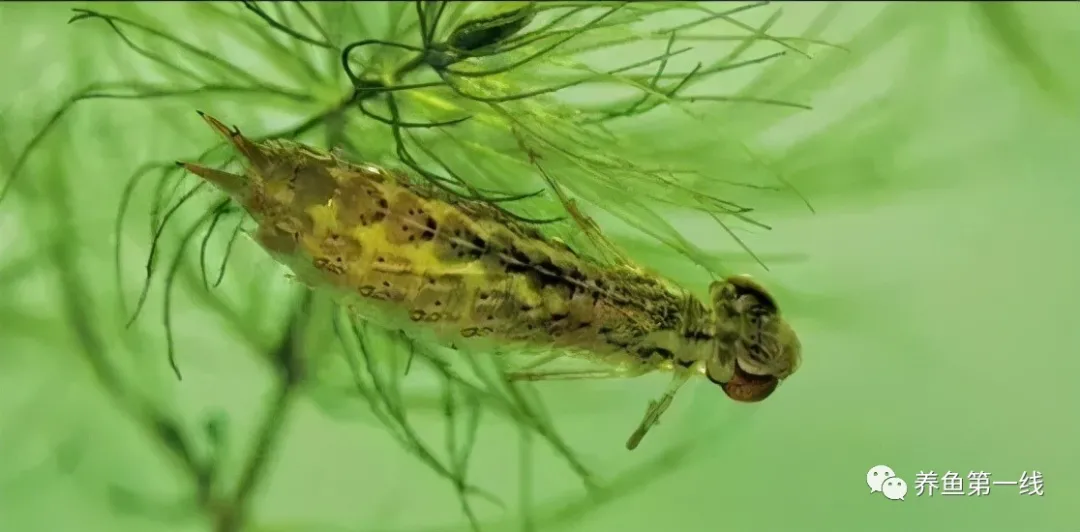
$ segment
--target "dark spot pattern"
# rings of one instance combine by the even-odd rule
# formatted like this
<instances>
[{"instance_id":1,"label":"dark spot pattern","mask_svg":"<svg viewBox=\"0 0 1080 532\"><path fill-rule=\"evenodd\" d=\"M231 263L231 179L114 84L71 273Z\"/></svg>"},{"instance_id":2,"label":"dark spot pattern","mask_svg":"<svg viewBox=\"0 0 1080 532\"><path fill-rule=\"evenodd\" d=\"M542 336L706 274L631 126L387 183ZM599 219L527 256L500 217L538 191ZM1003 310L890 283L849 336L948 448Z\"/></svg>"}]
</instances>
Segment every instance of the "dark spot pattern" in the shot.
<instances>
[{"instance_id":1,"label":"dark spot pattern","mask_svg":"<svg viewBox=\"0 0 1080 532\"><path fill-rule=\"evenodd\" d=\"M385 271L367 270L363 275L363 282L376 288L369 297L376 300L403 303L408 302L411 308L416 308L413 296L423 281L409 272L406 267L400 271ZM405 264L395 257L391 257L393 264L400 266ZM384 257L382 262L376 262L380 264L386 264L390 262Z\"/></svg>"},{"instance_id":2,"label":"dark spot pattern","mask_svg":"<svg viewBox=\"0 0 1080 532\"><path fill-rule=\"evenodd\" d=\"M427 228L430 233L430 237L424 237L434 241L435 245L434 253L437 259L448 264L452 264L477 260L483 253L474 249L472 242L476 239L480 238L471 221L458 212L454 211L447 211L444 215L442 220L437 222L433 218Z\"/></svg>"},{"instance_id":3,"label":"dark spot pattern","mask_svg":"<svg viewBox=\"0 0 1080 532\"><path fill-rule=\"evenodd\" d=\"M336 195L337 205L337 219L345 228L364 226L384 220L387 215L387 208L381 205L388 205L388 201L384 194L376 185L359 181L354 181L341 185Z\"/></svg>"},{"instance_id":4,"label":"dark spot pattern","mask_svg":"<svg viewBox=\"0 0 1080 532\"><path fill-rule=\"evenodd\" d=\"M386 220L386 230L387 240L390 245L399 246L414 244L425 241L428 221L431 217L426 210L426 203L420 198L406 191L399 191L388 200L389 210L389 215Z\"/></svg>"},{"instance_id":5,"label":"dark spot pattern","mask_svg":"<svg viewBox=\"0 0 1080 532\"><path fill-rule=\"evenodd\" d=\"M354 238L350 236L333 233L329 233L323 240L318 251L321 253L322 257L342 273L347 270L349 264L353 263L359 259L363 250L361 244Z\"/></svg>"},{"instance_id":6,"label":"dark spot pattern","mask_svg":"<svg viewBox=\"0 0 1080 532\"><path fill-rule=\"evenodd\" d=\"M274 171L284 176L274 197L287 198L287 183L295 205L282 206L252 190L251 200L265 219L282 220L274 209L297 212L299 208L333 201L341 235L330 234L314 249L307 249L313 243L310 220L289 220L293 226L260 229L259 242L272 251L289 254L296 250L297 234L305 234L303 242L317 269L341 277L363 297L400 302L415 322L459 323L461 336L516 336L544 341L544 336L568 344L598 337L615 346L634 346L653 329L676 329L692 340L702 339L705 329L682 326L687 300L670 292L650 275L592 263L561 242L548 240L536 228L513 221L491 205L449 197L383 171L300 152L297 156L274 162ZM351 229L376 223L383 224L388 248L380 248L365 269L356 259L362 256L361 243L348 236ZM395 247L425 245L446 268L422 272L405 262ZM475 292L466 289L462 280L455 277L453 265L478 261L486 276ZM664 353L652 352L638 356L665 357Z\"/></svg>"},{"instance_id":7,"label":"dark spot pattern","mask_svg":"<svg viewBox=\"0 0 1080 532\"><path fill-rule=\"evenodd\" d=\"M344 274L346 270L342 265L323 258L317 258L313 260L313 266L319 270L335 276L339 276Z\"/></svg>"}]
</instances>

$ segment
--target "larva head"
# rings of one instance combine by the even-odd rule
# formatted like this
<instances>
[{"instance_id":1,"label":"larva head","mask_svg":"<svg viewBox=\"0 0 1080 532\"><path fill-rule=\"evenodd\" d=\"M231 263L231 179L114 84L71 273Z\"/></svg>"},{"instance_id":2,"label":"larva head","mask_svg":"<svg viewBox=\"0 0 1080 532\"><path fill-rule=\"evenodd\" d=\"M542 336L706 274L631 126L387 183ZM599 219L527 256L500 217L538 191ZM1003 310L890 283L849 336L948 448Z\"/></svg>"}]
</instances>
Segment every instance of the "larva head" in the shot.
<instances>
[{"instance_id":1,"label":"larva head","mask_svg":"<svg viewBox=\"0 0 1080 532\"><path fill-rule=\"evenodd\" d=\"M711 284L710 294L716 321L717 352L706 362L706 373L709 379L718 384L730 398L743 402L754 402L764 400L776 389L779 383L797 370L801 361L801 345L795 333L782 317L774 300L762 286L745 276L736 276Z\"/></svg>"}]
</instances>

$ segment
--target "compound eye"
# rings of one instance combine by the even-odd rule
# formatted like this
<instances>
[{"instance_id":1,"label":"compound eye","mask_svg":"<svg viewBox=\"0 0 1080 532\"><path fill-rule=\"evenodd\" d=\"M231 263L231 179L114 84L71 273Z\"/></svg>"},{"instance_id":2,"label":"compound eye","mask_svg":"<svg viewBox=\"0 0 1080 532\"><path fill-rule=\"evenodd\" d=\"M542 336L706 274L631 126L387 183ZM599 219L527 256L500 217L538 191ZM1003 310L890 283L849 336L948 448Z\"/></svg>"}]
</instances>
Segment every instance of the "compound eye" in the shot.
<instances>
[{"instance_id":1,"label":"compound eye","mask_svg":"<svg viewBox=\"0 0 1080 532\"><path fill-rule=\"evenodd\" d=\"M743 371L735 363L732 378L726 383L719 384L729 398L741 402L758 402L764 400L775 391L779 383L779 379L770 375L762 376L750 374Z\"/></svg>"}]
</instances>

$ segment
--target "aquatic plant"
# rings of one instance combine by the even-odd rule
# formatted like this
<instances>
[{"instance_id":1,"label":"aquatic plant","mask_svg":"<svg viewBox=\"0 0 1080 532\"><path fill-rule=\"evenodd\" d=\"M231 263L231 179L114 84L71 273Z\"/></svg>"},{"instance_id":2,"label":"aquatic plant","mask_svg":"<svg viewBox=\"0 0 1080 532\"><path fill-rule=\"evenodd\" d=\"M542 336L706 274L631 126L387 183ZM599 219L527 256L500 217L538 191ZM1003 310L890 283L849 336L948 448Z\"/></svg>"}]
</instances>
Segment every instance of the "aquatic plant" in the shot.
<instances>
[{"instance_id":1,"label":"aquatic plant","mask_svg":"<svg viewBox=\"0 0 1080 532\"><path fill-rule=\"evenodd\" d=\"M915 89L945 67L929 60L947 36L948 17L929 18L917 7L890 6L838 46L823 37L845 10L832 4L792 31L780 7L763 3L517 2L245 3L89 4L76 8L49 44L65 51L65 72L31 68L34 54L14 54L12 69L59 77L70 95L52 109L46 98L7 89L0 208L14 236L5 250L0 285L10 292L3 307L5 352L52 352L41 381L24 380L39 408L73 412L74 420L26 412L4 423L32 442L35 434L64 434L32 468L3 482L26 491L50 469L71 476L111 520L171 528L205 522L217 530L319 530L318 522L353 522L358 529L379 528L378 502L359 510L330 502L302 515L281 503L302 487L275 487L275 464L334 445L340 467L360 474L345 500L361 506L397 488L385 463L423 466L440 486L410 481L404 506L424 505L435 516L455 505L469 528L556 526L632 492L725 443L715 435L739 433L741 414L709 404L692 410L690 428L641 458L612 458L621 441L595 435L629 427L610 405L633 402L615 388L565 395L504 380L512 356L466 356L365 323L343 319L335 302L291 280L244 238L245 218L232 204L176 167L176 160L226 167L234 155L203 126L196 109L235 122L254 138L299 140L359 161L402 170L451 196L479 201L602 263L616 263L628 255L702 295L710 280L746 271L762 275L795 317L846 325L859 321L840 300L823 298L824 287L796 286L767 270L799 256L762 252L750 240L774 221L836 199L867 205L887 192L926 184L878 178L875 165L898 149L893 140L926 126L907 119L926 107ZM912 33L900 81L842 112L828 109L816 134L788 140L776 132L824 111L810 102L877 51ZM1006 8L977 8L1005 57L1039 58ZM1066 104L1068 83L1039 61L1025 59L1018 76ZM3 8L1 25L41 16L56 23L58 11L26 4ZM570 411L590 412L590 436L566 437ZM550 467L557 463L587 489L548 489L566 480ZM312 437L298 450L294 434L318 432L311 424L349 444ZM385 529L438 524L414 514ZM64 516L43 515L33 522L64 530ZM679 226L702 220L693 238ZM13 356L9 375L30 362ZM62 382L74 383L71 395L54 392Z\"/></svg>"}]
</instances>

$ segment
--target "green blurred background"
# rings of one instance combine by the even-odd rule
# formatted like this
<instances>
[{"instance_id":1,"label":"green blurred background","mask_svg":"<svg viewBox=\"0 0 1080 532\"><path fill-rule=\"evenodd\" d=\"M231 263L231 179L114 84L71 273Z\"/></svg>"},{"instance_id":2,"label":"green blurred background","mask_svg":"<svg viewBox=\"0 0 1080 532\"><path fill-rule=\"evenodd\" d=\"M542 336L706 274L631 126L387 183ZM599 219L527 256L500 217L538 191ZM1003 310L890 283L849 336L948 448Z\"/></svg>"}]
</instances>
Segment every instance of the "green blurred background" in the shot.
<instances>
[{"instance_id":1,"label":"green blurred background","mask_svg":"<svg viewBox=\"0 0 1080 532\"><path fill-rule=\"evenodd\" d=\"M649 531L654 530L1076 530L1080 431L1076 419L1080 305L1078 179L1080 4L1027 2L982 4L773 4L784 13L769 33L794 36L809 31L847 49L814 48L813 57L732 76L730 84L759 83L763 92L796 96L814 109L783 116L731 112L682 135L627 133L623 140L707 163L714 137L743 137L812 202L814 214L797 202L762 196L753 204L773 229L741 235L756 253L769 259L769 272L755 266L719 228L674 210L663 212L688 239L771 285L783 287L781 299L804 343L803 369L769 400L756 406L733 405L706 382L685 389L663 424L632 454L621 445L647 402L665 386L664 376L616 382L545 383L538 388L560 432L609 489L591 498L555 454L533 441L529 512L475 503L485 530ZM238 442L250 437L272 381L265 369L248 355L235 334L223 332L201 298L179 295L174 321L178 349L189 365L183 382L176 383L163 365L162 329L156 315L126 334L115 304L112 239L131 240L122 261L129 305L138 289L148 241L144 224L117 236L112 225L124 180L143 161L188 155L209 138L189 113L204 102L87 102L44 140L0 212L0 532L208 530L176 506L190 491L169 461L102 392L75 347L92 335L125 369L123 374L194 431L206 416L221 412ZM255 494L251 530L468 531L452 489L370 422L343 419L306 400L295 406L267 475ZM138 73L105 25L64 25L74 4L8 2L0 5L0 41L5 69L0 77L0 168L8 175L19 153L67 95L106 72ZM1016 487L997 486L985 497L908 497L901 503L867 492L866 470L886 463L913 488L918 471L989 471L995 480L1017 480L1022 471L1039 470L1045 477L1044 497L1019 496ZM520 440L513 424L484 421L472 461L471 480L516 500ZM693 286L708 282L685 262L609 219L597 218L637 259ZM192 24L226 56L232 48L226 19L199 25L175 17L190 5L94 5L103 12L136 12L165 24ZM61 302L57 261L75 265L81 300ZM250 249L236 259L256 273L282 277L275 265ZM71 328L72 305L89 315L90 331ZM422 427L430 413L418 412L413 422ZM773 13L747 13L747 23Z\"/></svg>"}]
</instances>

